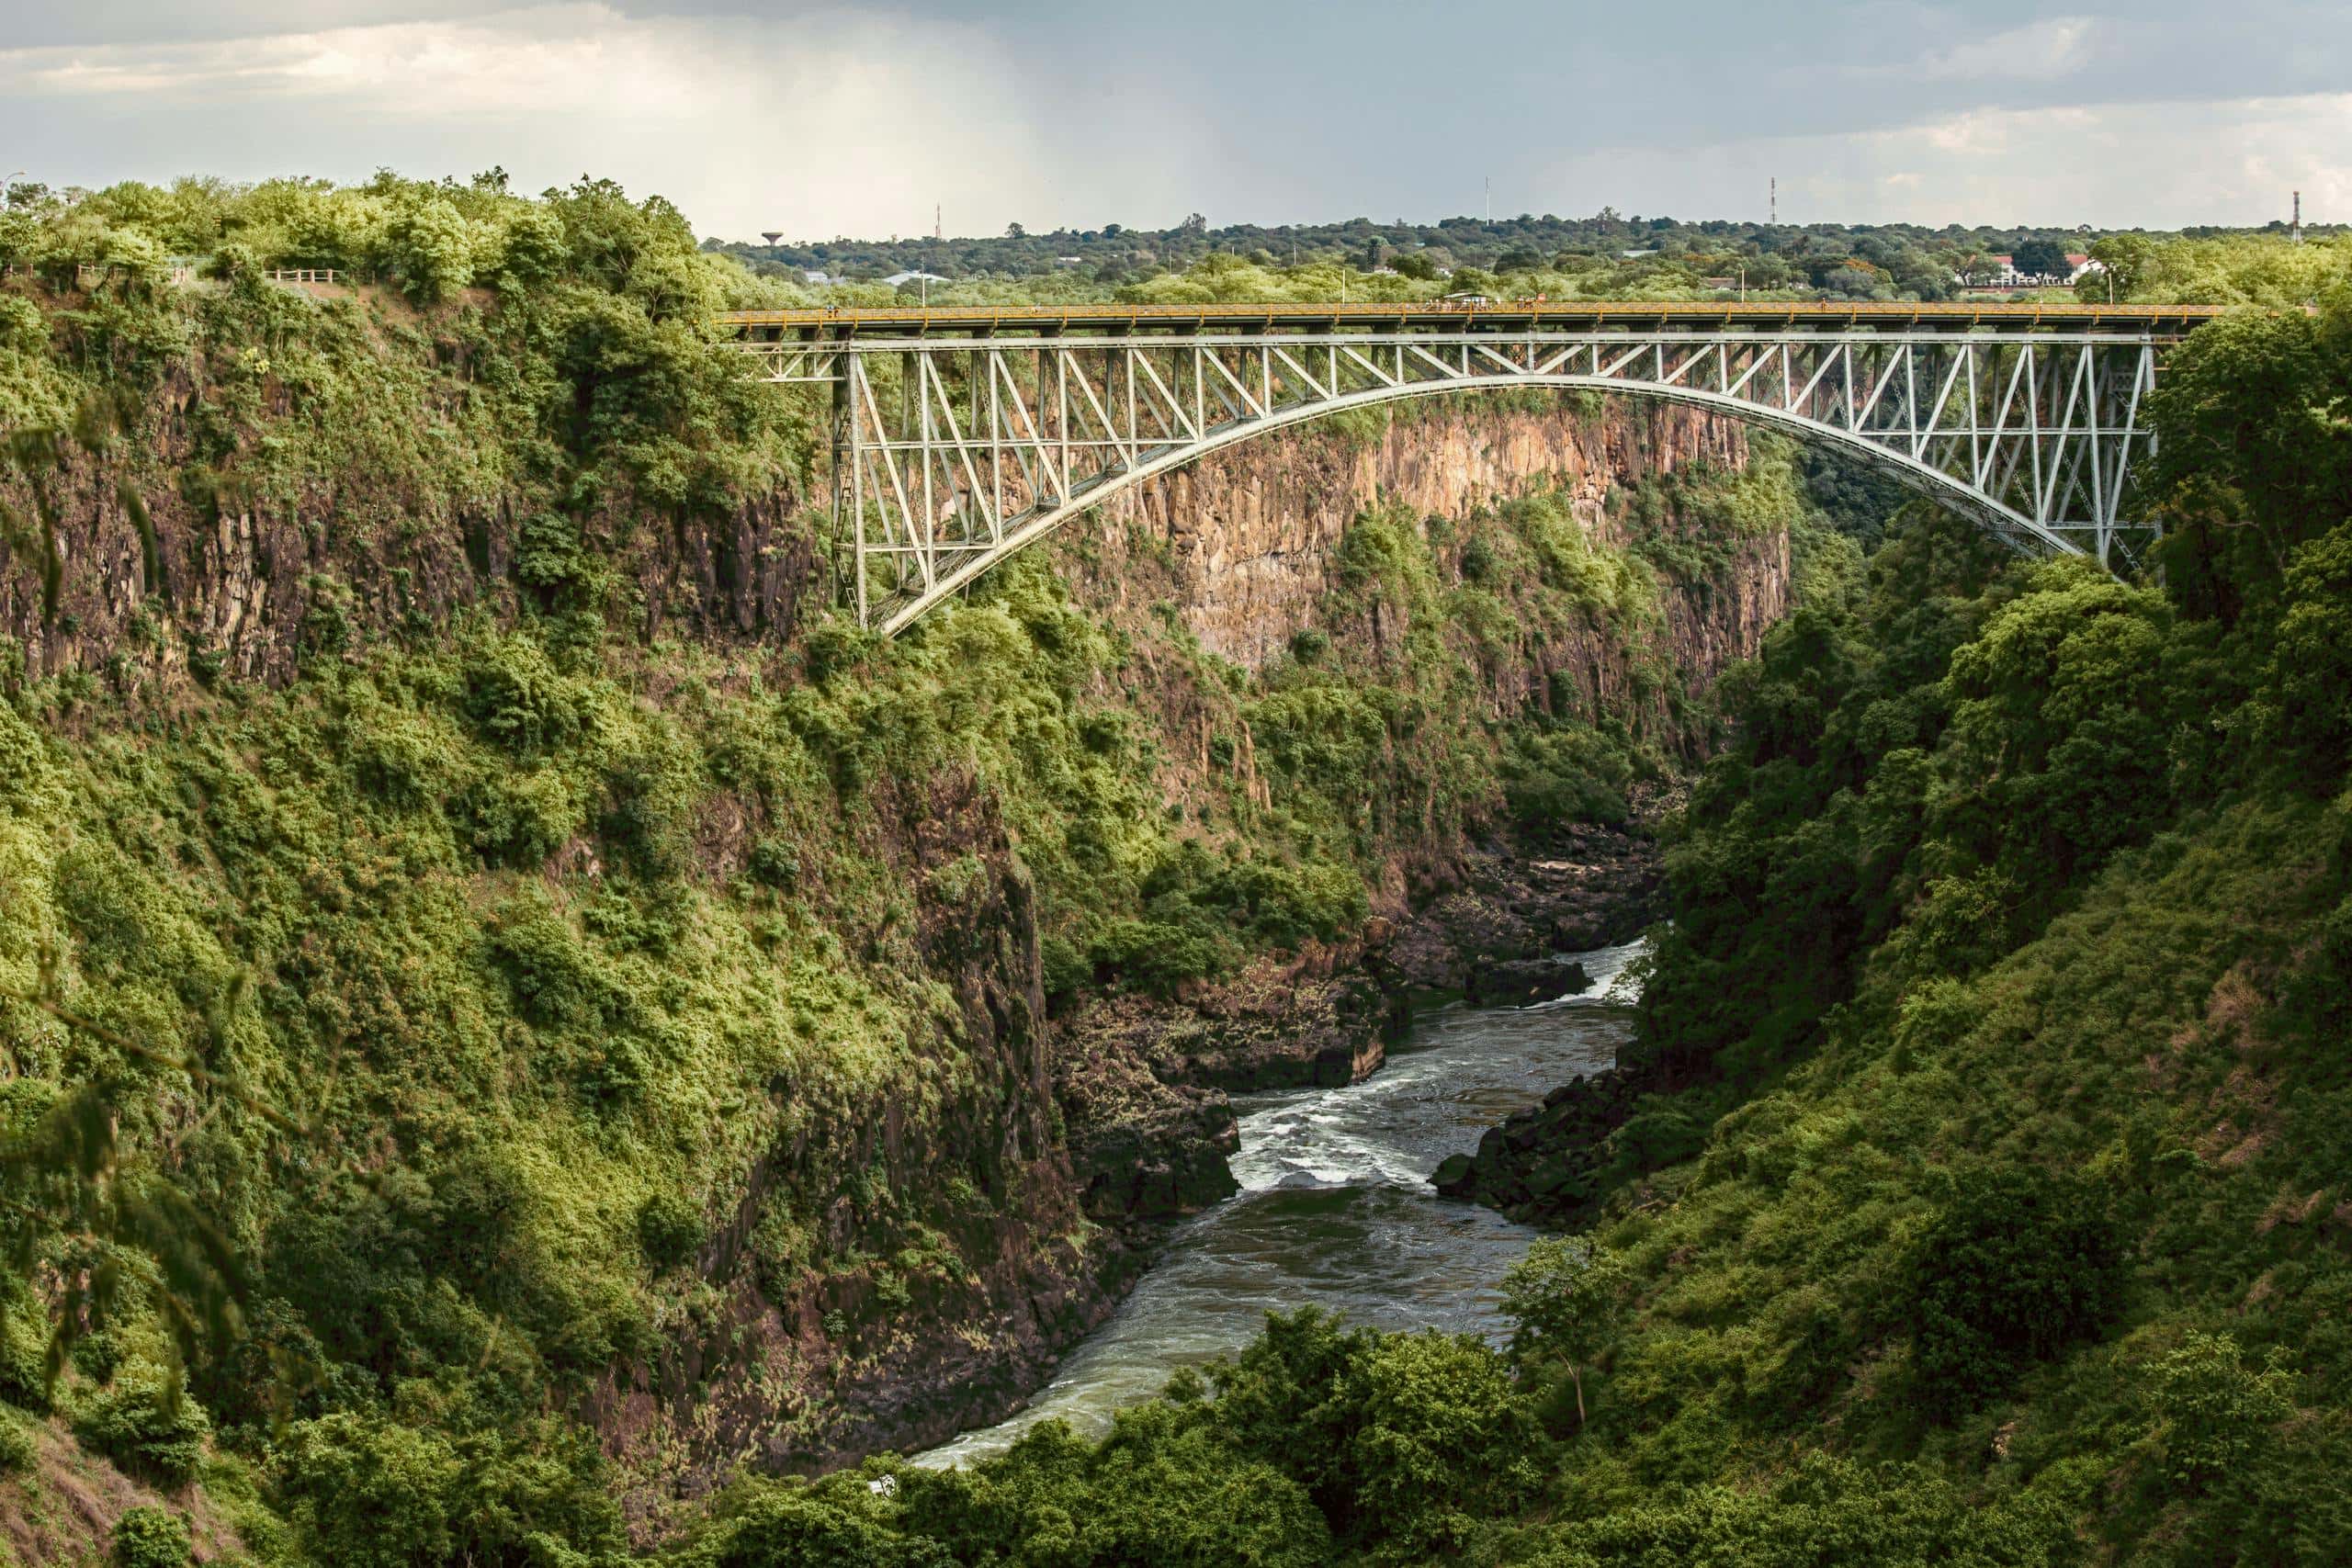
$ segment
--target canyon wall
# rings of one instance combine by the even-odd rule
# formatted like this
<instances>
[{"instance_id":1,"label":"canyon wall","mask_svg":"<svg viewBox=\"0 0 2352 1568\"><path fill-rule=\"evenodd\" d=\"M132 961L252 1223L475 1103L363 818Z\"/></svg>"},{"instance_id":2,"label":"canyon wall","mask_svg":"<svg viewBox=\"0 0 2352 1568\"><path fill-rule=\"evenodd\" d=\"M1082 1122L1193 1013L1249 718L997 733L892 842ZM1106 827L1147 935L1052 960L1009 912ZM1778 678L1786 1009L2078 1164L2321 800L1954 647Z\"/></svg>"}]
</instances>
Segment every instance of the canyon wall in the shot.
<instances>
[{"instance_id":1,"label":"canyon wall","mask_svg":"<svg viewBox=\"0 0 2352 1568\"><path fill-rule=\"evenodd\" d=\"M1748 461L1747 428L1737 421L1696 410L1624 399L1580 402L1563 398L1531 407L1510 399L1463 397L1397 405L1375 435L1314 423L1227 449L1125 492L1069 525L1053 549L1084 600L1115 620L1147 614L1155 602L1172 602L1205 649L1254 670L1279 653L1331 589L1334 555L1344 530L1365 508L1386 504L1430 515L1462 519L1499 502L1540 491L1558 491L1595 546L1623 548L1629 538L1611 497L1647 475L1668 475L1698 461L1736 471ZM1784 532L1736 541L1735 566L1704 580L1668 581L1668 645L1678 667L1705 679L1747 653L1788 608L1789 554Z\"/></svg>"},{"instance_id":2,"label":"canyon wall","mask_svg":"<svg viewBox=\"0 0 2352 1568\"><path fill-rule=\"evenodd\" d=\"M910 942L911 973L948 996L919 1055L944 1066L933 1085L767 1085L797 1117L750 1169L711 1173L707 1238L680 1269L698 1282L662 1312L659 1348L624 1354L579 1401L651 1532L671 1498L695 1494L742 1463L806 1470L931 1442L1006 1412L1114 1303L1150 1248L1154 1225L1230 1189L1220 1154L1233 1135L1224 1089L1283 1075L1357 1075L1376 1064L1384 1010L1365 976L1371 931L1261 964L1221 993L1198 992L1190 1045L1171 1051L1169 1021L1114 1005L1048 1019L1040 990L1038 902L990 784L959 773L902 798L867 787L856 807L872 827L858 852L909 897L873 930L842 924L844 945L869 957ZM1458 577L1481 510L1542 491L1558 495L1595 547L1629 547L1619 492L1696 464L1736 473L1751 456L1738 426L1681 409L1474 400L1430 402L1366 426L1309 427L1238 446L1125 494L1046 547L1080 609L1131 634L1132 653L1101 694L1131 712L1170 780L1209 771L1214 729L1239 737L1229 772L1251 768L1249 732L1222 678L1202 679L1170 623L1238 666L1268 667L1326 610L1347 529L1370 507L1455 520L1440 565ZM286 684L308 659L363 661L371 637L432 637L468 612L508 621L546 587L528 564L546 521L499 500L418 513L348 477L324 476L273 499L199 491L168 406L153 450L95 449L68 442L0 487L11 513L0 557L0 626L30 675L87 670L133 701L188 672ZM793 494L777 491L698 523L634 502L616 488L569 526L618 581L622 629L658 664L663 636L742 651L762 664L797 640L822 590L808 528ZM1574 637L1498 656L1476 720L1506 718L1571 686L1589 716L1666 700L1635 667L1667 662L1694 689L1754 646L1789 602L1789 540L1770 528L1716 541L1704 570L1657 572L1657 624L1637 637L1598 619ZM1435 831L1403 851L1436 871L1372 875L1378 927L1446 885L1459 848ZM592 857L565 852L522 869L563 901L594 897ZM477 861L462 839L435 875L486 889L510 874ZM799 1255L763 1250L779 1215L802 1240ZM730 864L705 870L714 901L732 901ZM640 669L642 702L662 702L659 670ZM546 1055L546 1041L517 1026L522 1060ZM447 804L427 788L410 806L431 817ZM492 772L546 777L511 759Z\"/></svg>"}]
</instances>

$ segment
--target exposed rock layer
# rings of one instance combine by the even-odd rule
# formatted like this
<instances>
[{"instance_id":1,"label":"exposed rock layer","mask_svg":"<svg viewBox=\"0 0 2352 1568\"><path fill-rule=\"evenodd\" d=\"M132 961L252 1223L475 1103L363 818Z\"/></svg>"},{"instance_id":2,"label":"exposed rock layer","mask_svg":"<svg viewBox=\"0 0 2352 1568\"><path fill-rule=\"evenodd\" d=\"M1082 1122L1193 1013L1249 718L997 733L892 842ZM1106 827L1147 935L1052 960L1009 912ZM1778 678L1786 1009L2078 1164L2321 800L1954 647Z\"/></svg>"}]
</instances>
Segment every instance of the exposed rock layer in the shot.
<instances>
[{"instance_id":1,"label":"exposed rock layer","mask_svg":"<svg viewBox=\"0 0 2352 1568\"><path fill-rule=\"evenodd\" d=\"M1333 585L1334 548L1363 509L1381 502L1449 518L1536 491L1558 491L1595 544L1621 547L1626 540L1608 504L1612 491L1701 459L1732 469L1747 462L1747 440L1738 422L1685 408L1616 400L1592 413L1566 400L1533 409L1487 398L1433 400L1402 410L1375 440L1309 424L1276 439L1243 444L1113 499L1099 517L1077 521L1062 554L1092 602L1113 615L1142 615L1157 601L1170 600L1207 649L1253 668L1278 653ZM1747 542L1741 564L1720 583L1677 586L1668 602L1667 641L1678 667L1702 681L1747 652L1787 609L1787 540L1778 534ZM1619 694L1611 671L1593 671L1597 697Z\"/></svg>"}]
</instances>

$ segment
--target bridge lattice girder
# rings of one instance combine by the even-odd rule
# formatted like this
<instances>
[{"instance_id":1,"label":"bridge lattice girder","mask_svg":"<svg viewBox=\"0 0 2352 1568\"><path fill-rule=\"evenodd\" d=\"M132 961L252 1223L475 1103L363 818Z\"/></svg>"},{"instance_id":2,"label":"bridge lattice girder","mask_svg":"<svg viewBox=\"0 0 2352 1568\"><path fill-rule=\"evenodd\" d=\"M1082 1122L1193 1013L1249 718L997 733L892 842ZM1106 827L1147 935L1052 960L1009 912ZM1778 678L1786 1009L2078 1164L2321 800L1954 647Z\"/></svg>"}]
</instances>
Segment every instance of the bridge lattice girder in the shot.
<instances>
[{"instance_id":1,"label":"bridge lattice girder","mask_svg":"<svg viewBox=\"0 0 2352 1568\"><path fill-rule=\"evenodd\" d=\"M2015 547L2123 560L2154 527L2134 511L2133 468L2152 443L2141 410L2156 374L2158 339L2151 333L1998 327L1971 331L1487 330L809 340L745 344L775 382L827 382L833 388L835 507L857 611L865 625L894 634L996 563L1122 490L1240 439L1342 409L1491 386L1582 389L1649 396L1724 412L1852 452L1972 518Z\"/></svg>"}]
</instances>

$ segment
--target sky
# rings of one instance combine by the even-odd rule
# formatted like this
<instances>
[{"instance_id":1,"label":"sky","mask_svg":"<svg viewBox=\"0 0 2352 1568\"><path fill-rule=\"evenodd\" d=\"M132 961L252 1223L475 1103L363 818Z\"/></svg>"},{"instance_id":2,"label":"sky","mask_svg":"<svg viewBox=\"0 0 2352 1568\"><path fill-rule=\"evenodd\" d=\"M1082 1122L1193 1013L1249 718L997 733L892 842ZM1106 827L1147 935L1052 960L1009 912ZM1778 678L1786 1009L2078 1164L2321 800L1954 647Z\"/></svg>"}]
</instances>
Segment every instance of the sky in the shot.
<instances>
[{"instance_id":1,"label":"sky","mask_svg":"<svg viewBox=\"0 0 2352 1568\"><path fill-rule=\"evenodd\" d=\"M936 209L950 236L1119 223L1157 229L1198 210L1214 224L1547 213L1763 219L1775 176L1781 220L2171 227L2281 219L2297 186L2309 220L2352 218L2352 10L2340 0L2143 0L2132 6L1677 0L1677 4L1205 0L1146 6L1069 0L928 0L844 6L768 0L0 0L0 171L60 186L181 176L468 175L497 164L532 191L591 174L671 198L706 236L812 238L929 233Z\"/></svg>"}]
</instances>

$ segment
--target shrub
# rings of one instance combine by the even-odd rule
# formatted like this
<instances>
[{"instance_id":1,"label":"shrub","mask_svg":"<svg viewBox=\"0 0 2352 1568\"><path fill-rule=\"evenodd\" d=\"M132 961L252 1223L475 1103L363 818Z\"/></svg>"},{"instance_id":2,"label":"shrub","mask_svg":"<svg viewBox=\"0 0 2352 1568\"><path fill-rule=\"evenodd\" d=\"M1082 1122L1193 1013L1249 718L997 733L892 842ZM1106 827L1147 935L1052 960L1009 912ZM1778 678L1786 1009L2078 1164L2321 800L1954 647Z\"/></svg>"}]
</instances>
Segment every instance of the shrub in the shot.
<instances>
[{"instance_id":1,"label":"shrub","mask_svg":"<svg viewBox=\"0 0 2352 1568\"><path fill-rule=\"evenodd\" d=\"M475 649L464 667L464 710L484 738L521 756L536 755L579 739L589 728L594 716L582 685L560 673L537 644L520 635L487 641Z\"/></svg>"},{"instance_id":2,"label":"shrub","mask_svg":"<svg viewBox=\"0 0 2352 1568\"><path fill-rule=\"evenodd\" d=\"M1182 983L1219 974L1234 961L1232 945L1210 929L1193 923L1178 924L1161 920L1123 919L1111 922L1093 939L1091 953L1099 979L1123 979L1140 989L1165 995Z\"/></svg>"},{"instance_id":3,"label":"shrub","mask_svg":"<svg viewBox=\"0 0 2352 1568\"><path fill-rule=\"evenodd\" d=\"M0 1303L0 1401L34 1412L47 1411L51 1404L44 1337L40 1330L40 1317L28 1297L21 1294Z\"/></svg>"},{"instance_id":4,"label":"shrub","mask_svg":"<svg viewBox=\"0 0 2352 1568\"><path fill-rule=\"evenodd\" d=\"M2199 1490L2245 1469L2271 1437L2271 1429L2293 1413L2290 1376L2275 1359L2259 1371L2245 1365L2233 1337L2192 1331L2179 1347L2158 1359L2152 1371L2151 1393L2166 1478L2177 1486Z\"/></svg>"},{"instance_id":5,"label":"shrub","mask_svg":"<svg viewBox=\"0 0 2352 1568\"><path fill-rule=\"evenodd\" d=\"M356 1568L399 1568L447 1559L453 1545L448 1501L460 1472L457 1456L441 1436L338 1414L294 1426L278 1454L277 1472L279 1497L300 1538L315 1559Z\"/></svg>"},{"instance_id":6,"label":"shrub","mask_svg":"<svg viewBox=\"0 0 2352 1568\"><path fill-rule=\"evenodd\" d=\"M32 1434L22 1423L5 1414L0 1414L0 1475L30 1470L37 1460L37 1447Z\"/></svg>"},{"instance_id":7,"label":"shrub","mask_svg":"<svg viewBox=\"0 0 2352 1568\"><path fill-rule=\"evenodd\" d=\"M91 1400L76 1423L76 1431L85 1443L111 1456L125 1466L175 1486L191 1480L200 1467L210 1422L202 1406L153 1369L141 1367L124 1372L116 1384Z\"/></svg>"},{"instance_id":8,"label":"shrub","mask_svg":"<svg viewBox=\"0 0 2352 1568\"><path fill-rule=\"evenodd\" d=\"M341 1568L413 1568L430 1563L564 1564L617 1551L623 1542L619 1510L609 1493L592 1439L549 1424L525 1423L507 1434L476 1433L458 1438L373 1417L334 1415L293 1425L277 1453L272 1472L276 1499L311 1560Z\"/></svg>"},{"instance_id":9,"label":"shrub","mask_svg":"<svg viewBox=\"0 0 2352 1568\"><path fill-rule=\"evenodd\" d=\"M1502 761L1501 774L1506 802L1514 821L1525 829L1540 829L1561 823L1624 821L1628 809L1623 790L1632 781L1633 768L1622 746L1587 728L1564 726L1558 728L1513 734Z\"/></svg>"},{"instance_id":10,"label":"shrub","mask_svg":"<svg viewBox=\"0 0 2352 1568\"><path fill-rule=\"evenodd\" d=\"M736 1506L736 1513L708 1559L712 1568L953 1568L956 1559L939 1543L919 1538L908 1540L843 1499L814 1495L806 1488L789 1483Z\"/></svg>"},{"instance_id":11,"label":"shrub","mask_svg":"<svg viewBox=\"0 0 2352 1568\"><path fill-rule=\"evenodd\" d=\"M1330 1562L1329 1533L1323 1518L1299 1485L1269 1463L1238 1451L1226 1438L1214 1405L1199 1403L1197 1380L1171 1383L1168 1398L1118 1412L1111 1434L1098 1444L1081 1439L1061 1422L1042 1422L1001 1457L964 1472L907 1472L899 1477L907 1529L941 1544L959 1562L1089 1564L1252 1564L1259 1568L1309 1568Z\"/></svg>"},{"instance_id":12,"label":"shrub","mask_svg":"<svg viewBox=\"0 0 2352 1568\"><path fill-rule=\"evenodd\" d=\"M2028 1167L1990 1167L1963 1171L1955 1182L1950 1199L1914 1247L1904 1304L1913 1325L1916 1374L1929 1409L1947 1414L1967 1408L1998 1386L2022 1363L2047 1358L2102 1327L2119 1309L2125 1281L2124 1255L2113 1220L2098 1192L2085 1181Z\"/></svg>"},{"instance_id":13,"label":"shrub","mask_svg":"<svg viewBox=\"0 0 2352 1568\"><path fill-rule=\"evenodd\" d=\"M707 1237L701 1207L681 1193L662 1192L649 1198L639 1209L638 1220L639 1241L649 1260L657 1269L669 1269L691 1260Z\"/></svg>"},{"instance_id":14,"label":"shrub","mask_svg":"<svg viewBox=\"0 0 2352 1568\"><path fill-rule=\"evenodd\" d=\"M125 1512L117 1521L112 1534L112 1561L117 1568L182 1568L191 1561L192 1544L187 1526L180 1517L160 1507L134 1507Z\"/></svg>"},{"instance_id":15,"label":"shrub","mask_svg":"<svg viewBox=\"0 0 2352 1568\"><path fill-rule=\"evenodd\" d=\"M452 804L452 818L477 852L489 863L527 869L541 865L584 825L562 773L551 767L529 771L500 771L472 783Z\"/></svg>"},{"instance_id":16,"label":"shrub","mask_svg":"<svg viewBox=\"0 0 2352 1568\"><path fill-rule=\"evenodd\" d=\"M1498 1354L1473 1337L1430 1333L1387 1336L1376 1341L1362 1366L1361 1425L1351 1445L1359 1518L1374 1524L1390 1559L1420 1563L1466 1546L1483 1520L1506 1516L1531 1495L1540 1474L1534 1461L1536 1431L1532 1413Z\"/></svg>"},{"instance_id":17,"label":"shrub","mask_svg":"<svg viewBox=\"0 0 2352 1568\"><path fill-rule=\"evenodd\" d=\"M747 870L755 882L771 888L788 889L797 883L801 873L801 862L797 851L786 840L772 836L761 838L753 844L747 858Z\"/></svg>"},{"instance_id":18,"label":"shrub","mask_svg":"<svg viewBox=\"0 0 2352 1568\"><path fill-rule=\"evenodd\" d=\"M1532 1413L1500 1357L1473 1337L1436 1334L1380 1336L1310 1308L1291 1314L1271 1314L1264 1333L1235 1360L1212 1366L1216 1426L1243 1453L1270 1464L1303 1486L1341 1537L1380 1542L1405 1561L1422 1562L1464 1543L1479 1518L1505 1513L1525 1499L1536 1479L1532 1452L1538 1436Z\"/></svg>"}]
</instances>

